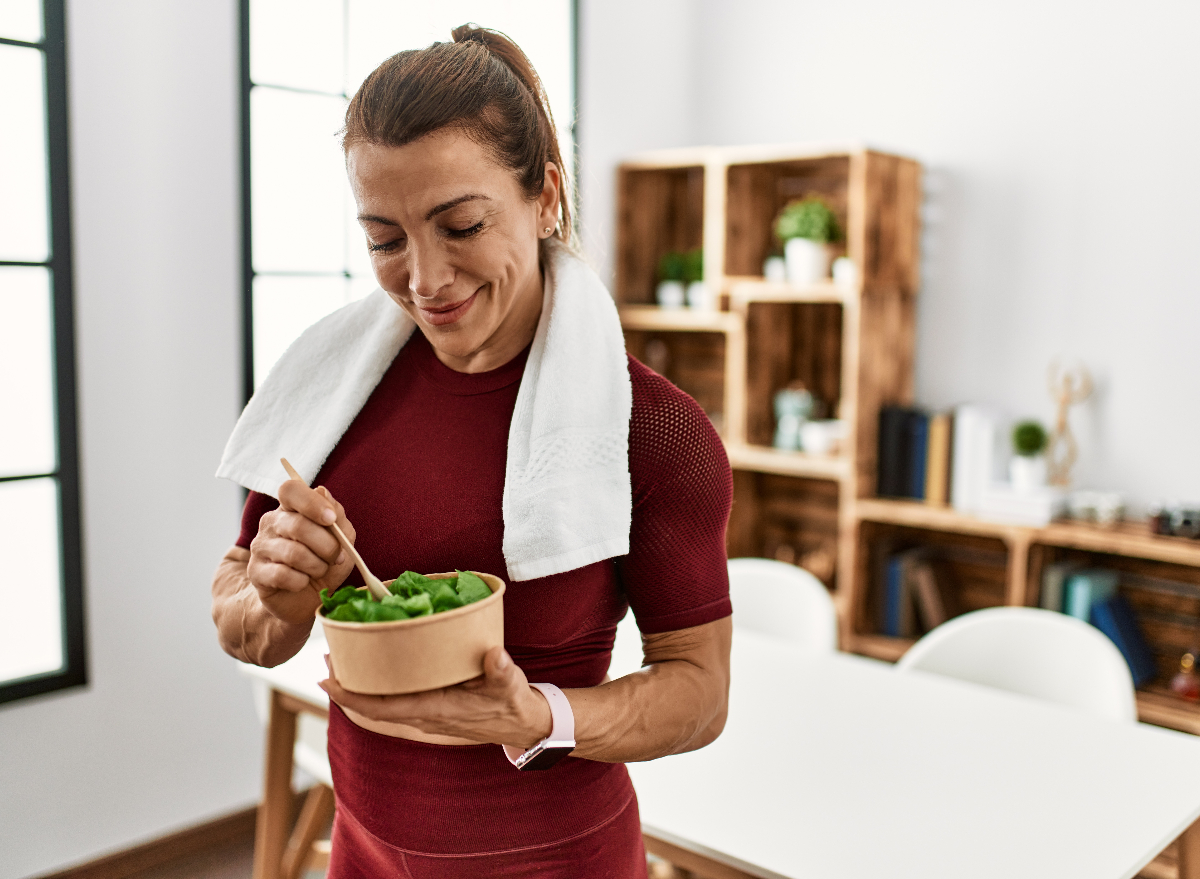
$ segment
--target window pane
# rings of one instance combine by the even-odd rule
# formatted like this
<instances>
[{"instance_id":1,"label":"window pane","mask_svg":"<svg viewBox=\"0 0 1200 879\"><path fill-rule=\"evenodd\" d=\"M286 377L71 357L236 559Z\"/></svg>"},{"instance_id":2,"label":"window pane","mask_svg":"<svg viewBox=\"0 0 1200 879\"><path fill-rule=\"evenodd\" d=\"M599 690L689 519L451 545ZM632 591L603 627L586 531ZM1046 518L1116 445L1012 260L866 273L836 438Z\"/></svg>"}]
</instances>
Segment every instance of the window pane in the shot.
<instances>
[{"instance_id":1,"label":"window pane","mask_svg":"<svg viewBox=\"0 0 1200 879\"><path fill-rule=\"evenodd\" d=\"M251 66L251 80L257 84L264 83L340 94L344 89L343 4L334 0L252 0L250 10Z\"/></svg>"},{"instance_id":2,"label":"window pane","mask_svg":"<svg viewBox=\"0 0 1200 879\"><path fill-rule=\"evenodd\" d=\"M0 476L27 475L50 472L56 469L53 361L53 323L48 269L26 267L0 267L0 410L3 427L0 431Z\"/></svg>"},{"instance_id":3,"label":"window pane","mask_svg":"<svg viewBox=\"0 0 1200 879\"><path fill-rule=\"evenodd\" d=\"M251 91L253 258L255 271L344 271L346 199L350 198L341 148L336 134L343 125L345 103L342 99L294 93L258 86Z\"/></svg>"},{"instance_id":4,"label":"window pane","mask_svg":"<svg viewBox=\"0 0 1200 879\"><path fill-rule=\"evenodd\" d=\"M0 260L41 262L48 257L48 222L44 101L43 52L38 49L0 44L0 195Z\"/></svg>"},{"instance_id":5,"label":"window pane","mask_svg":"<svg viewBox=\"0 0 1200 879\"><path fill-rule=\"evenodd\" d=\"M376 290L380 286L372 274L365 276L354 276L349 279L347 295L348 301L354 301L365 297Z\"/></svg>"},{"instance_id":6,"label":"window pane","mask_svg":"<svg viewBox=\"0 0 1200 879\"><path fill-rule=\"evenodd\" d=\"M40 0L0 0L0 37L30 42L39 42L42 38L42 12Z\"/></svg>"},{"instance_id":7,"label":"window pane","mask_svg":"<svg viewBox=\"0 0 1200 879\"><path fill-rule=\"evenodd\" d=\"M347 302L347 280L343 277L294 277L260 276L255 279L253 288L254 364L255 387L259 386L279 357L303 330Z\"/></svg>"},{"instance_id":8,"label":"window pane","mask_svg":"<svg viewBox=\"0 0 1200 879\"><path fill-rule=\"evenodd\" d=\"M5 560L5 574L0 579L0 605L6 609L0 617L0 682L55 671L63 666L62 613L59 556L59 524L57 483L51 478L0 483L0 553Z\"/></svg>"},{"instance_id":9,"label":"window pane","mask_svg":"<svg viewBox=\"0 0 1200 879\"><path fill-rule=\"evenodd\" d=\"M349 0L348 59L348 93L353 94L368 74L385 59L404 49L424 47L435 41L451 42L451 29L469 21L503 32L512 38L528 56L543 81L559 131L560 147L569 169L571 163L570 128L574 117L572 71L573 38L570 1L566 0L444 0L435 4L423 0Z\"/></svg>"}]
</instances>

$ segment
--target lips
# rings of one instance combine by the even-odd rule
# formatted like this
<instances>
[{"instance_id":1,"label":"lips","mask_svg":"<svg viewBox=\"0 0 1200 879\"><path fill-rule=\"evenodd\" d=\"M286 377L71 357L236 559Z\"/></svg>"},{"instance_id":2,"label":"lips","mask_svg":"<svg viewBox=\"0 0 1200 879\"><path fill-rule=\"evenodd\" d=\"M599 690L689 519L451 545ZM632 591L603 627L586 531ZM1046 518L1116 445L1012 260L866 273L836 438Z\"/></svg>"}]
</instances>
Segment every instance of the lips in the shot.
<instances>
[{"instance_id":1,"label":"lips","mask_svg":"<svg viewBox=\"0 0 1200 879\"><path fill-rule=\"evenodd\" d=\"M478 291L469 297L457 303L438 306L417 306L428 324L435 326L442 326L451 324L459 320L468 312L478 295Z\"/></svg>"}]
</instances>

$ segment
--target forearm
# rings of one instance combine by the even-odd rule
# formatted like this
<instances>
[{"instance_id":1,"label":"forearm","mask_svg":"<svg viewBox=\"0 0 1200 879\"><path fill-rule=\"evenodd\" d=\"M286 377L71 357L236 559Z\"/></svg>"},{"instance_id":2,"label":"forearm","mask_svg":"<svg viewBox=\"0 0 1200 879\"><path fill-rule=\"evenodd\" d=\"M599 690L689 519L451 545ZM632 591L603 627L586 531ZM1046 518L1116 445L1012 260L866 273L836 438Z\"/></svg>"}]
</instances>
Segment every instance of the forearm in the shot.
<instances>
[{"instance_id":1,"label":"forearm","mask_svg":"<svg viewBox=\"0 0 1200 879\"><path fill-rule=\"evenodd\" d=\"M729 688L728 658L731 629L729 618L703 626L658 637L655 644L647 643L647 666L637 672L593 688L566 690L575 718L577 747L572 755L604 762L637 762L697 749L711 743L724 728ZM676 655L682 652L689 658L657 659L661 654ZM705 645L697 650L691 642Z\"/></svg>"},{"instance_id":2,"label":"forearm","mask_svg":"<svg viewBox=\"0 0 1200 879\"><path fill-rule=\"evenodd\" d=\"M235 546L223 558L215 574L212 589L213 600L212 613L218 632L219 643L224 651L241 661L266 667L278 665L295 655L307 640L312 627L312 618L307 625L286 622L271 614L262 602L257 591L247 576L248 550Z\"/></svg>"}]
</instances>

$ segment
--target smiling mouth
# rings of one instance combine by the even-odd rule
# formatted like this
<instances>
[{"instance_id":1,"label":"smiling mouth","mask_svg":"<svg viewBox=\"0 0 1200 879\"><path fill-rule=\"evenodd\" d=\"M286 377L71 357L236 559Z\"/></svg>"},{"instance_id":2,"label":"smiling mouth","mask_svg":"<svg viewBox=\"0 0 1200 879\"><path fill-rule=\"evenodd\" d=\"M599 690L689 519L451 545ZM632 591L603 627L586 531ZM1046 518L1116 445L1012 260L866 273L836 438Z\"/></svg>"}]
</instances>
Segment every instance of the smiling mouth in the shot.
<instances>
[{"instance_id":1,"label":"smiling mouth","mask_svg":"<svg viewBox=\"0 0 1200 879\"><path fill-rule=\"evenodd\" d=\"M418 307L426 322L434 326L442 326L454 323L463 317L468 311L478 295L478 291L469 297L457 303L442 306Z\"/></svg>"}]
</instances>

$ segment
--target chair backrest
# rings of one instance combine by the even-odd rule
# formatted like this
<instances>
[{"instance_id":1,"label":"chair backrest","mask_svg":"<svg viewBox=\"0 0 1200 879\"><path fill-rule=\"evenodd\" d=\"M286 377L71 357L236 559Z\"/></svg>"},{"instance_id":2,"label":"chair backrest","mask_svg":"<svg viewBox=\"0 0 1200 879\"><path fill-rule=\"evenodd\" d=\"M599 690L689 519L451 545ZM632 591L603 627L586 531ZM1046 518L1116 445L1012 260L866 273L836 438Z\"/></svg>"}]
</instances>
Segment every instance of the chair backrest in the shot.
<instances>
[{"instance_id":1,"label":"chair backrest","mask_svg":"<svg viewBox=\"0 0 1200 879\"><path fill-rule=\"evenodd\" d=\"M1054 611L1021 607L999 607L971 612L953 619L927 633L897 663L898 671L925 671L969 681L1078 708L1098 716L1119 721L1136 721L1136 703L1131 673L1121 653L1103 633L1083 621Z\"/></svg>"},{"instance_id":2,"label":"chair backrest","mask_svg":"<svg viewBox=\"0 0 1200 879\"><path fill-rule=\"evenodd\" d=\"M643 655L641 635L632 612L628 612L618 625L608 674L614 680L638 670L642 666Z\"/></svg>"},{"instance_id":3,"label":"chair backrest","mask_svg":"<svg viewBox=\"0 0 1200 879\"><path fill-rule=\"evenodd\" d=\"M794 565L764 558L734 558L728 562L734 626L789 640L798 646L816 653L831 652L837 649L837 615L831 596L825 586L809 572Z\"/></svg>"}]
</instances>

